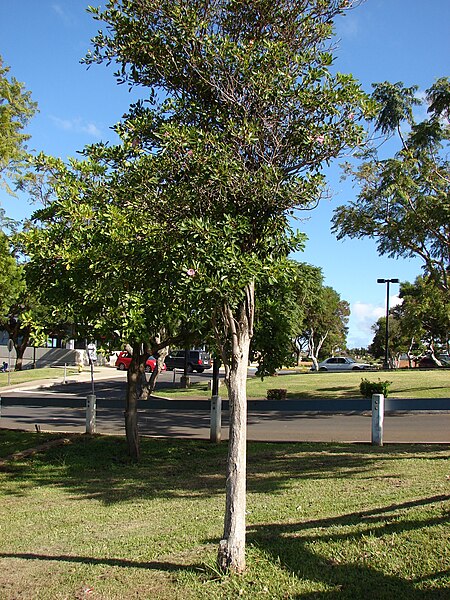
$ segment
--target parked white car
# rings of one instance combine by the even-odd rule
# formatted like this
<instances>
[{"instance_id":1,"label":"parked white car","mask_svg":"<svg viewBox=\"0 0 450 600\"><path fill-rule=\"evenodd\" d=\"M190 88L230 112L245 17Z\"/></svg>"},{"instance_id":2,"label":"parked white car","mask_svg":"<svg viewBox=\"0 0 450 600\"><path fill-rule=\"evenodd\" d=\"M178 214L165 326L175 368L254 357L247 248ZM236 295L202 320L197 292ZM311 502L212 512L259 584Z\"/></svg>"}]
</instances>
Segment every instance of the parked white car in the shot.
<instances>
[{"instance_id":1,"label":"parked white car","mask_svg":"<svg viewBox=\"0 0 450 600\"><path fill-rule=\"evenodd\" d=\"M340 371L359 370L363 370L372 368L372 365L366 363L362 363L358 362L351 358L347 357L331 357L319 363L318 364L319 371Z\"/></svg>"}]
</instances>

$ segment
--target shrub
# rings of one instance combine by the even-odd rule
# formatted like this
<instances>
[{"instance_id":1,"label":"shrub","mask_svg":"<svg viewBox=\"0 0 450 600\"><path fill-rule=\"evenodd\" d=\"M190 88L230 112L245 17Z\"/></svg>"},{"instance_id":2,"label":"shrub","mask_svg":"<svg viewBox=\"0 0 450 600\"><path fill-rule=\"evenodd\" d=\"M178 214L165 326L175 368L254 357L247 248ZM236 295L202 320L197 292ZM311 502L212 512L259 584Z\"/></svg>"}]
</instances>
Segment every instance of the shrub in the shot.
<instances>
[{"instance_id":1,"label":"shrub","mask_svg":"<svg viewBox=\"0 0 450 600\"><path fill-rule=\"evenodd\" d=\"M286 400L287 390L288 389L268 389L267 392L267 400Z\"/></svg>"},{"instance_id":2,"label":"shrub","mask_svg":"<svg viewBox=\"0 0 450 600\"><path fill-rule=\"evenodd\" d=\"M371 398L373 394L382 394L386 397L388 396L389 388L392 382L388 381L382 381L378 378L378 382L369 381L368 379L363 378L360 385L360 391L363 397Z\"/></svg>"}]
</instances>

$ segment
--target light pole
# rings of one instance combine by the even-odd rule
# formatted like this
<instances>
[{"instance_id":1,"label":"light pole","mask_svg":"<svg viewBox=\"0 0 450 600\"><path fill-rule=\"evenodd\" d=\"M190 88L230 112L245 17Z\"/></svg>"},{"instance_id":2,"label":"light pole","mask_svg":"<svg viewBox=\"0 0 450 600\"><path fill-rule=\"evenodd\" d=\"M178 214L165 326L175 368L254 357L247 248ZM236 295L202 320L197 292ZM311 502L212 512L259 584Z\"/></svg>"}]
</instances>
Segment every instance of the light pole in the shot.
<instances>
[{"instance_id":1,"label":"light pole","mask_svg":"<svg viewBox=\"0 0 450 600\"><path fill-rule=\"evenodd\" d=\"M386 283L386 316L385 339L385 351L384 368L389 370L389 346L388 348L389 340L389 293L390 283L400 283L398 278L387 279L379 278L376 283Z\"/></svg>"}]
</instances>

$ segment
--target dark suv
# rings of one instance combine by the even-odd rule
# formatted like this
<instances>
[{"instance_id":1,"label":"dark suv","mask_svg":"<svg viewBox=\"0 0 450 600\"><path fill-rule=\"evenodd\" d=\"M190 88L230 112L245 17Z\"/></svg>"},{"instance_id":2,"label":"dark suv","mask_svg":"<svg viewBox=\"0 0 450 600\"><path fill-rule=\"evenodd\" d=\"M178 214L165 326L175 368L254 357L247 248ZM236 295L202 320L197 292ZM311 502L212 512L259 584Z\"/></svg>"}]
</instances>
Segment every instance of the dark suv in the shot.
<instances>
[{"instance_id":1,"label":"dark suv","mask_svg":"<svg viewBox=\"0 0 450 600\"><path fill-rule=\"evenodd\" d=\"M201 350L190 350L188 356L187 371L190 373L196 371L200 373L207 369L211 368L212 364L210 355L208 352ZM185 350L174 350L167 355L165 359L165 364L168 370L172 370L175 368L180 369L184 369L185 355Z\"/></svg>"}]
</instances>

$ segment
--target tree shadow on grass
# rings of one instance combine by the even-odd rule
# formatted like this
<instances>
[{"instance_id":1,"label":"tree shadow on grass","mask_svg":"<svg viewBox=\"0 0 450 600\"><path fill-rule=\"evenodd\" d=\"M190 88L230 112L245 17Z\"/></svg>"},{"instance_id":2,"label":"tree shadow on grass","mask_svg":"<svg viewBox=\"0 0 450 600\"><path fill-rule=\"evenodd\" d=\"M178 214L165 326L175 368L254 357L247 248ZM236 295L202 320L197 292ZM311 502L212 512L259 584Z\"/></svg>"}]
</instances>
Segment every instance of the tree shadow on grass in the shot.
<instances>
[{"instance_id":1,"label":"tree shadow on grass","mask_svg":"<svg viewBox=\"0 0 450 600\"><path fill-rule=\"evenodd\" d=\"M2 490L4 494L26 495L32 486L49 486L62 488L83 498L99 500L106 505L138 499L171 498L210 498L224 495L227 444L214 445L207 442L173 439L142 439L142 458L139 464L131 464L126 457L126 440L120 437L75 435L70 437L72 443L52 448L27 459L3 465L1 469L3 475ZM371 477L378 475L380 461L420 458L439 461L445 458L441 451L447 447L431 446L393 446L378 448L361 445L298 443L283 444L248 443L248 485L250 492L258 494L281 493L289 486L291 478L327 480L335 478L348 479L366 474Z\"/></svg>"},{"instance_id":2,"label":"tree shadow on grass","mask_svg":"<svg viewBox=\"0 0 450 600\"><path fill-rule=\"evenodd\" d=\"M198 570L204 566L200 564L181 564L164 561L137 561L126 559L100 557L69 555L58 555L31 553L10 553L0 552L0 558L10 558L28 560L65 562L82 564L87 565L101 565L113 567L153 570L172 572L188 570Z\"/></svg>"},{"instance_id":3,"label":"tree shadow on grass","mask_svg":"<svg viewBox=\"0 0 450 600\"><path fill-rule=\"evenodd\" d=\"M374 509L346 514L335 517L286 524L276 523L249 526L247 538L249 543L254 545L300 580L314 582L326 586L328 590L288 596L294 598L337 600L367 598L379 600L403 599L438 600L449 599L449 588L443 587L450 575L450 570L442 570L424 575L407 578L381 571L376 559L370 556L370 546L365 553L360 547L358 557L346 558L345 553L351 544L360 545L366 539L394 536L430 527L448 524L448 514L421 519L405 518L405 511L450 500L449 495L440 495ZM330 554L326 557L326 543L335 548L328 548Z\"/></svg>"}]
</instances>

